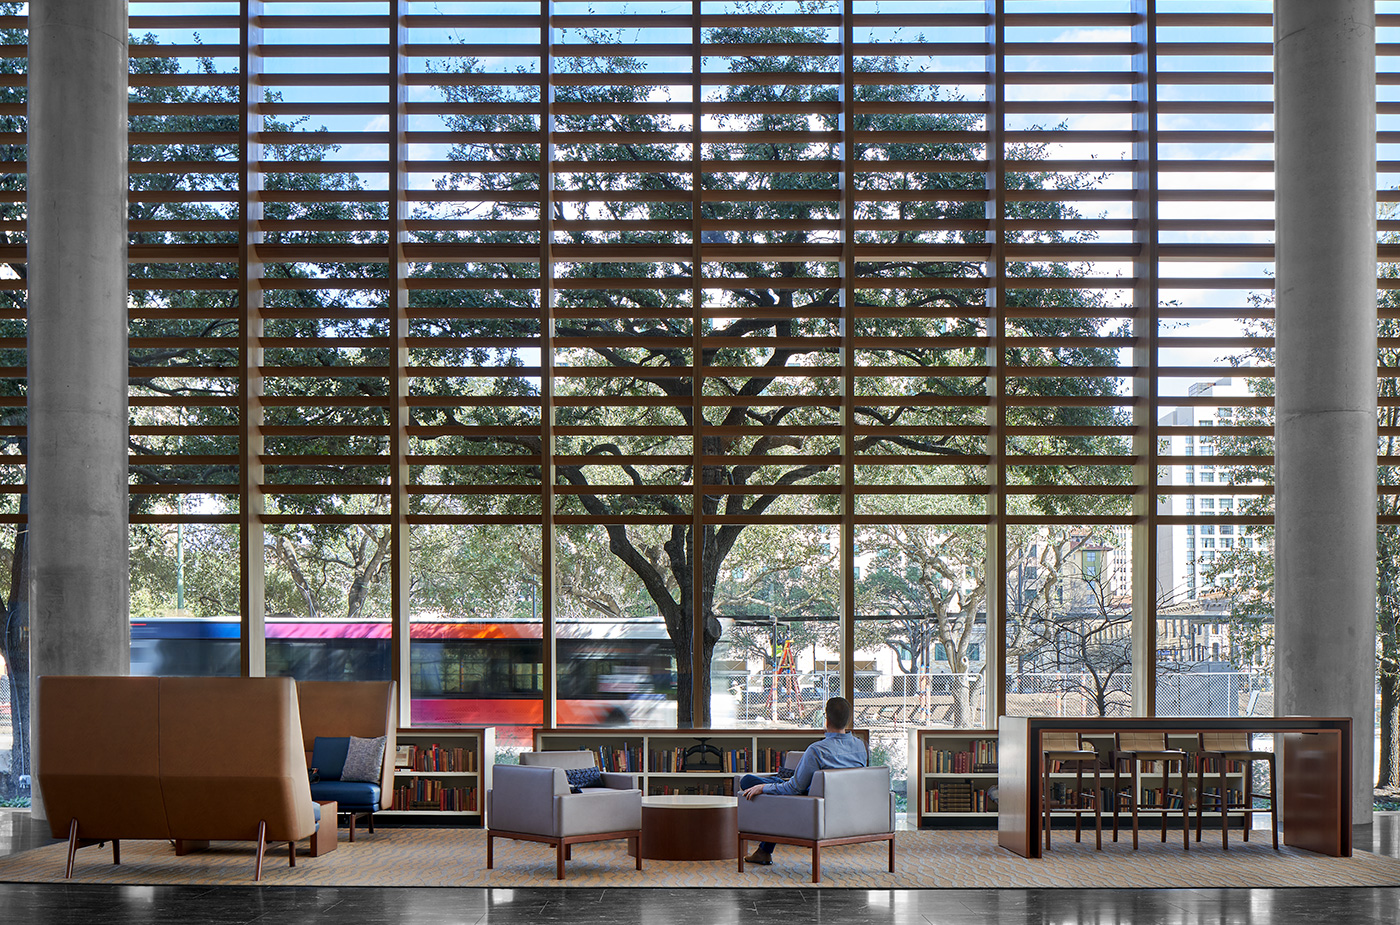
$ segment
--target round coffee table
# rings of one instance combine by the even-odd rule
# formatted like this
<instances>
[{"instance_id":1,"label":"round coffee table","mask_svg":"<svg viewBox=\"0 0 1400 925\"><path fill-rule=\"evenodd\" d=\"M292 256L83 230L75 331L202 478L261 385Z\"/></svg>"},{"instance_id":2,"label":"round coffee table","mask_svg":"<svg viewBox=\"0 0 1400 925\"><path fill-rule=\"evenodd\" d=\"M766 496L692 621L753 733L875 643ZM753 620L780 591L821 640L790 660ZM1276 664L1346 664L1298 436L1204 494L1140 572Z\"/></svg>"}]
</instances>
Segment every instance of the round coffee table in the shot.
<instances>
[{"instance_id":1,"label":"round coffee table","mask_svg":"<svg viewBox=\"0 0 1400 925\"><path fill-rule=\"evenodd\" d=\"M642 797L642 824L639 850L643 858L662 860L708 860L733 859L737 857L737 798L729 796L689 795L652 795Z\"/></svg>"}]
</instances>

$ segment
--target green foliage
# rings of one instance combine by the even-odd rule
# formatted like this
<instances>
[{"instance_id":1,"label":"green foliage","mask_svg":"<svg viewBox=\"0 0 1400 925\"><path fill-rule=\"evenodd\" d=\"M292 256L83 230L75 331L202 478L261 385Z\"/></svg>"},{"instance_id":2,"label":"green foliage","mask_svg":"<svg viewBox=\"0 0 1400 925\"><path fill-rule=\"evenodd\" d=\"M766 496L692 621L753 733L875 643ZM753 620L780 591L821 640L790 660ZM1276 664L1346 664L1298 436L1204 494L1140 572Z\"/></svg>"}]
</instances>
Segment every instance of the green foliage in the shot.
<instances>
[{"instance_id":1,"label":"green foliage","mask_svg":"<svg viewBox=\"0 0 1400 925\"><path fill-rule=\"evenodd\" d=\"M658 489L699 483L727 489L699 496L705 515L749 519L779 513L818 518L835 510L836 494L793 496L774 488L837 483L840 447L830 406L810 400L835 394L837 380L818 373L839 364L835 319L842 295L833 256L821 256L839 225L836 81L801 78L725 83L711 93L698 181L707 192L699 217L705 243L726 245L723 259L692 266L689 244L692 163L685 120L665 112L670 88L601 78L644 73L639 59L569 59L586 80L562 81L555 88L557 252L580 255L556 265L555 330L569 367L592 367L600 376L557 379L559 427L607 431L607 439L562 438L560 452L591 461L557 466L562 513L599 519L641 513L678 518L659 545L650 529L607 525L609 549L636 576L665 620L685 674L695 614L704 621L706 656L720 638L716 614L745 611L761 584L790 567L783 556L754 560L740 556L747 523L714 524L691 536L690 497ZM878 259L857 263L856 274L875 281L858 292L858 336L883 338L861 354L863 363L908 368L904 382L857 381L863 393L892 389L913 399L901 407L873 401L856 409L857 424L889 428L855 440L856 452L968 457L963 478L978 480L985 437L934 433L935 426L976 426L982 413L970 399L987 395L986 350L964 340L987 336L982 290L961 285L985 272L977 260ZM870 111L858 117L857 130L900 134L891 141L857 141L855 184L863 194L857 212L859 244L985 244L982 201L965 193L986 188L980 170L889 169L888 161L979 161L979 149L956 134L976 131L974 116L880 111L922 99L930 90L909 83L871 81L855 88ZM426 240L469 244L536 245L540 206L513 194L538 186L537 116L476 113L452 118L463 139L450 156L463 167L441 187L500 194L498 199L434 214L466 225L421 235ZM1117 345L1082 346L1103 333L1102 297L1091 289L1009 287L1009 308L1046 308L1044 319L1013 314L1008 334L1061 339L1064 345L1013 345L1005 359L1014 366L1115 366ZM442 290L431 304L480 311L439 322L436 332L456 336L534 335L534 328L506 316L537 310L531 290L511 288L519 263L435 264L432 275L499 281L497 289ZM728 72L740 76L833 74L837 59L805 50L824 39L824 30L744 25L706 30L712 44L781 43L794 53L714 55ZM684 463L636 464L644 457L690 455L690 446L657 428L694 429L691 368L697 363L721 370L706 378L705 467L697 473ZM1013 425L1102 427L1126 421L1119 410L1042 402L1015 409ZM1011 395L1047 398L1116 395L1112 377L1027 375L1007 380ZM1017 433L1009 437L1011 452L1030 455L1123 452L1120 437ZM451 103L537 105L536 87L465 84L444 89ZM1129 478L1114 467L1026 466L1023 477L1033 484L1101 484ZM1044 514L1101 513L1112 503L1087 496L1041 495L1033 501ZM1063 201L1010 202L1008 216L1052 222L1075 214ZM1095 180L1029 172L1007 178L1017 190L1090 185ZM1067 264L1021 262L1006 269L1015 278L1073 278L1080 270ZM733 631L735 647L770 659L772 629L754 625ZM694 356L690 284L705 279L705 342ZM1016 230L1010 240L1069 244L1084 239L1062 231ZM909 69L906 58L861 58L870 73ZM492 439L496 453L511 445L534 452L536 438ZM485 63L464 58L460 71L485 76ZM691 587L696 550L703 561L701 588ZM585 165L623 161L633 167L597 172ZM1044 150L1028 147L1012 155L1035 160ZM804 595L823 596L803 575ZM479 170L481 163L520 168ZM792 366L818 374L794 377ZM664 561L645 553L660 546ZM697 678L697 700L708 700Z\"/></svg>"}]
</instances>

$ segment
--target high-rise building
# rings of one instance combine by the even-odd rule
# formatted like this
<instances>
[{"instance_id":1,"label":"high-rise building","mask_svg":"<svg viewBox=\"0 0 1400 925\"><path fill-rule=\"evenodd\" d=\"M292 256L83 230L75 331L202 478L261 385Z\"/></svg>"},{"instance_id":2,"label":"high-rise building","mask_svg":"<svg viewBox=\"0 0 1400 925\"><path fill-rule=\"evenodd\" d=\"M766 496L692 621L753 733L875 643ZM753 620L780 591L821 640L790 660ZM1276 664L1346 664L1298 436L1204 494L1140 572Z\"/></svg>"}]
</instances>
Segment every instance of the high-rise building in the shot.
<instances>
[{"instance_id":1,"label":"high-rise building","mask_svg":"<svg viewBox=\"0 0 1400 925\"><path fill-rule=\"evenodd\" d=\"M1215 586L1208 576L1217 558L1237 548L1250 548L1259 540L1242 532L1244 528L1229 524L1170 524L1160 528L1157 549L1157 601L1168 606L1211 596ZM1242 498L1234 493L1226 475L1218 471L1213 459L1219 449L1210 436L1165 436L1164 456L1195 457L1200 461L1189 465L1169 467L1160 484L1192 486L1190 493L1165 494L1158 502L1159 515L1198 517L1228 516L1238 511ZM1197 382L1188 389L1191 397L1213 396L1222 400L1220 405L1195 405L1179 407L1158 419L1161 426L1203 428L1234 423L1235 409L1230 400L1252 395L1243 378L1228 377L1209 382Z\"/></svg>"}]
</instances>

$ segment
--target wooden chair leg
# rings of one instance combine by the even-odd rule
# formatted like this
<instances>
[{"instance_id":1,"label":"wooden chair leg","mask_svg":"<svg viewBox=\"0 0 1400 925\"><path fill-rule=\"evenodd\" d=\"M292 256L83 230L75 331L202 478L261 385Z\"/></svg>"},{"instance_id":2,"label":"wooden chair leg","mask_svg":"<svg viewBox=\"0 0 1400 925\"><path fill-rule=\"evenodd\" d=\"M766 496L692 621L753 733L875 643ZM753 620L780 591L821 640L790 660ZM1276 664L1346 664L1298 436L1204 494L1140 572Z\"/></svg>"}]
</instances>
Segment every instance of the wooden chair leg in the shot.
<instances>
[{"instance_id":1,"label":"wooden chair leg","mask_svg":"<svg viewBox=\"0 0 1400 925\"><path fill-rule=\"evenodd\" d=\"M1083 808L1082 804L1083 798L1083 761L1076 761L1076 786L1074 806L1075 810L1075 840L1077 844L1081 842L1082 813L1078 811Z\"/></svg>"},{"instance_id":2,"label":"wooden chair leg","mask_svg":"<svg viewBox=\"0 0 1400 925\"><path fill-rule=\"evenodd\" d=\"M1279 850L1278 831L1278 816L1276 787L1275 764L1274 758L1271 753L1267 759L1269 774L1269 796L1271 823L1274 850Z\"/></svg>"},{"instance_id":3,"label":"wooden chair leg","mask_svg":"<svg viewBox=\"0 0 1400 925\"><path fill-rule=\"evenodd\" d=\"M260 821L258 829L256 849L255 873L254 882L260 881L261 876L266 845L266 821Z\"/></svg>"},{"instance_id":4,"label":"wooden chair leg","mask_svg":"<svg viewBox=\"0 0 1400 925\"><path fill-rule=\"evenodd\" d=\"M1190 844L1189 793L1188 766L1184 756L1180 761L1182 776L1181 798L1182 802L1183 842L1183 850L1189 851Z\"/></svg>"},{"instance_id":5,"label":"wooden chair leg","mask_svg":"<svg viewBox=\"0 0 1400 925\"><path fill-rule=\"evenodd\" d=\"M113 842L113 864L120 866L120 840L114 839Z\"/></svg>"},{"instance_id":6,"label":"wooden chair leg","mask_svg":"<svg viewBox=\"0 0 1400 925\"><path fill-rule=\"evenodd\" d=\"M289 842L289 867L294 868L296 859L296 847L295 842Z\"/></svg>"},{"instance_id":7,"label":"wooden chair leg","mask_svg":"<svg viewBox=\"0 0 1400 925\"><path fill-rule=\"evenodd\" d=\"M1172 762L1164 760L1159 762L1162 769L1162 802L1159 808L1160 824L1160 841L1165 844L1167 838L1167 818L1169 806L1169 797L1171 770L1170 766Z\"/></svg>"},{"instance_id":8,"label":"wooden chair leg","mask_svg":"<svg viewBox=\"0 0 1400 925\"><path fill-rule=\"evenodd\" d=\"M635 856L636 870L642 870L642 858L640 852L640 834L627 838L630 852Z\"/></svg>"},{"instance_id":9,"label":"wooden chair leg","mask_svg":"<svg viewBox=\"0 0 1400 925\"><path fill-rule=\"evenodd\" d=\"M67 858L65 870L65 879L70 878L73 874L76 852L78 845L78 820L74 817L70 823Z\"/></svg>"},{"instance_id":10,"label":"wooden chair leg","mask_svg":"<svg viewBox=\"0 0 1400 925\"><path fill-rule=\"evenodd\" d=\"M1253 816L1253 761L1245 761L1244 766L1244 828L1243 841L1248 843Z\"/></svg>"},{"instance_id":11,"label":"wooden chair leg","mask_svg":"<svg viewBox=\"0 0 1400 925\"><path fill-rule=\"evenodd\" d=\"M1096 850L1102 850L1102 786L1101 771L1096 760L1095 767L1095 785L1094 802L1096 837Z\"/></svg>"},{"instance_id":12,"label":"wooden chair leg","mask_svg":"<svg viewBox=\"0 0 1400 925\"><path fill-rule=\"evenodd\" d=\"M1042 755L1042 779L1041 786L1043 815L1042 822L1045 848L1049 849L1051 845L1051 820L1050 797L1050 768L1051 762Z\"/></svg>"},{"instance_id":13,"label":"wooden chair leg","mask_svg":"<svg viewBox=\"0 0 1400 925\"><path fill-rule=\"evenodd\" d=\"M494 832L488 830L488 838L486 858L486 869L493 869L493 864L494 856L493 852L494 846Z\"/></svg>"},{"instance_id":14,"label":"wooden chair leg","mask_svg":"<svg viewBox=\"0 0 1400 925\"><path fill-rule=\"evenodd\" d=\"M1218 758L1220 788L1218 804L1221 812L1222 826L1222 850L1228 850L1229 802L1229 796L1227 769L1228 765L1224 757Z\"/></svg>"},{"instance_id":15,"label":"wooden chair leg","mask_svg":"<svg viewBox=\"0 0 1400 925\"><path fill-rule=\"evenodd\" d=\"M892 833L888 840L888 868L891 873L895 872L895 840Z\"/></svg>"},{"instance_id":16,"label":"wooden chair leg","mask_svg":"<svg viewBox=\"0 0 1400 925\"><path fill-rule=\"evenodd\" d=\"M738 838L737 865L737 870L741 875L744 871L744 866L746 846L746 839L740 834Z\"/></svg>"},{"instance_id":17,"label":"wooden chair leg","mask_svg":"<svg viewBox=\"0 0 1400 925\"><path fill-rule=\"evenodd\" d=\"M374 826L373 818L374 814L372 812L367 815L367 826L369 834L374 834L375 831Z\"/></svg>"},{"instance_id":18,"label":"wooden chair leg","mask_svg":"<svg viewBox=\"0 0 1400 925\"><path fill-rule=\"evenodd\" d=\"M1158 761L1162 766L1162 805L1160 814L1162 826L1162 844L1166 845L1166 810L1171 809L1168 805L1168 792L1172 787L1172 763L1168 761Z\"/></svg>"},{"instance_id":19,"label":"wooden chair leg","mask_svg":"<svg viewBox=\"0 0 1400 925\"><path fill-rule=\"evenodd\" d=\"M820 883L820 844L814 844L812 851L812 883Z\"/></svg>"},{"instance_id":20,"label":"wooden chair leg","mask_svg":"<svg viewBox=\"0 0 1400 925\"><path fill-rule=\"evenodd\" d=\"M556 879L562 881L565 879L565 865L567 846L561 838L556 844Z\"/></svg>"},{"instance_id":21,"label":"wooden chair leg","mask_svg":"<svg viewBox=\"0 0 1400 925\"><path fill-rule=\"evenodd\" d=\"M1120 765L1117 755L1112 753L1113 771L1112 820L1112 840L1117 843L1119 836L1120 787Z\"/></svg>"},{"instance_id":22,"label":"wooden chair leg","mask_svg":"<svg viewBox=\"0 0 1400 925\"><path fill-rule=\"evenodd\" d=\"M348 840L349 842L353 843L355 839L355 827L356 815L353 811L349 813Z\"/></svg>"},{"instance_id":23,"label":"wooden chair leg","mask_svg":"<svg viewBox=\"0 0 1400 925\"><path fill-rule=\"evenodd\" d=\"M1140 764L1135 757L1132 761L1131 777L1130 807L1131 813L1133 849L1137 850L1139 846L1139 830Z\"/></svg>"},{"instance_id":24,"label":"wooden chair leg","mask_svg":"<svg viewBox=\"0 0 1400 925\"><path fill-rule=\"evenodd\" d=\"M1196 841L1201 841L1201 825L1205 818L1205 755L1197 752L1196 757Z\"/></svg>"}]
</instances>

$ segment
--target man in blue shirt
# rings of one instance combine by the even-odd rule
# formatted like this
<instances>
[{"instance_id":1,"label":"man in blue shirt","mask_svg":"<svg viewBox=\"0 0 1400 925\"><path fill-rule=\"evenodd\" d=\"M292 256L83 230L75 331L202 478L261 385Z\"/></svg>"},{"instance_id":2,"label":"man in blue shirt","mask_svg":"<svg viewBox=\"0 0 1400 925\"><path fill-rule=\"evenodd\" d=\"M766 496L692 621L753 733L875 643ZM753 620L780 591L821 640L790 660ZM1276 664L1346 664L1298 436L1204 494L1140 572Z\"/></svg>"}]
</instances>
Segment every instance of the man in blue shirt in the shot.
<instances>
[{"instance_id":1,"label":"man in blue shirt","mask_svg":"<svg viewBox=\"0 0 1400 925\"><path fill-rule=\"evenodd\" d=\"M790 779L785 780L777 776L746 775L740 780L741 797L751 800L761 793L784 795L800 795L808 793L814 773L819 770L864 767L868 764L866 750L862 742L848 731L852 721L853 711L850 702L841 697L832 697L826 703L825 737L808 747ZM770 865L775 843L763 842L745 861L753 864Z\"/></svg>"}]
</instances>

